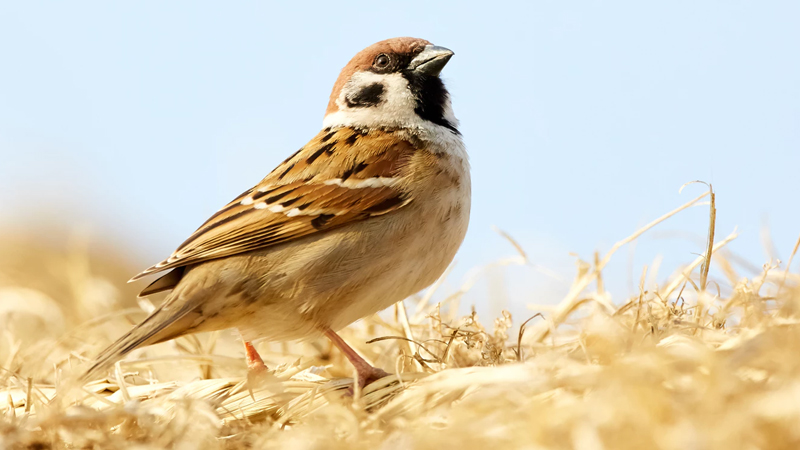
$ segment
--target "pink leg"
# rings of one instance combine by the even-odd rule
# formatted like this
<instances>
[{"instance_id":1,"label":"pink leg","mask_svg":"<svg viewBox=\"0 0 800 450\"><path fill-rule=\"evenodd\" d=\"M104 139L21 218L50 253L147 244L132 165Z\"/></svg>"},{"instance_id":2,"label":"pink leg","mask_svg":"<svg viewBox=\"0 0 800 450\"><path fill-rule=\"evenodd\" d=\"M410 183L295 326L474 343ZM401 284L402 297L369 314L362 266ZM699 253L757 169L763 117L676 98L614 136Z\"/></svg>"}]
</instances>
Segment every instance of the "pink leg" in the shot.
<instances>
[{"instance_id":1,"label":"pink leg","mask_svg":"<svg viewBox=\"0 0 800 450\"><path fill-rule=\"evenodd\" d=\"M257 374L267 370L267 368L257 351L252 344L248 341L244 341L244 345L245 347L247 364L249 373L253 374Z\"/></svg>"},{"instance_id":2,"label":"pink leg","mask_svg":"<svg viewBox=\"0 0 800 450\"><path fill-rule=\"evenodd\" d=\"M381 369L372 366L359 355L339 336L332 329L326 329L325 334L332 342L347 358L356 369L358 378L358 385L361 389L372 382L389 375L389 374Z\"/></svg>"}]
</instances>

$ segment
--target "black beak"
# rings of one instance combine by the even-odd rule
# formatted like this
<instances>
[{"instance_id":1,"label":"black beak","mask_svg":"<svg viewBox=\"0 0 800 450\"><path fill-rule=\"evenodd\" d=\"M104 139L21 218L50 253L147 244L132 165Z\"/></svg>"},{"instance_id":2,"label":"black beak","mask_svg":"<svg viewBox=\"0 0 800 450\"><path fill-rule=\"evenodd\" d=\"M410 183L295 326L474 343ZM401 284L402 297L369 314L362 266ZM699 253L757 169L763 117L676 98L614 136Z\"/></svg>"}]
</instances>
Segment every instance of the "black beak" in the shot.
<instances>
[{"instance_id":1,"label":"black beak","mask_svg":"<svg viewBox=\"0 0 800 450\"><path fill-rule=\"evenodd\" d=\"M412 72L431 76L438 76L455 52L443 47L427 45L424 50L411 61L408 67Z\"/></svg>"}]
</instances>

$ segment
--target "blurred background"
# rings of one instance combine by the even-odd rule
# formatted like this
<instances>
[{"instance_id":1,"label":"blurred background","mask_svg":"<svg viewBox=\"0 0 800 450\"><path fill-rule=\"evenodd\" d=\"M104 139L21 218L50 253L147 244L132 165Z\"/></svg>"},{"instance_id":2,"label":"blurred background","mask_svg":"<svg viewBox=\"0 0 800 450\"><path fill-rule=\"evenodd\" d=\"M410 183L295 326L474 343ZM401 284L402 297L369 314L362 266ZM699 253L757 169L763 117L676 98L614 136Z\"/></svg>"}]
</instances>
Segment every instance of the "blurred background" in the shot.
<instances>
[{"instance_id":1,"label":"blurred background","mask_svg":"<svg viewBox=\"0 0 800 450\"><path fill-rule=\"evenodd\" d=\"M444 73L471 157L474 193L471 227L447 284L451 291L471 276L470 270L517 253L492 225L512 235L526 251L531 265L489 270L466 296L464 303L494 315L501 307L529 316L528 304L552 304L562 298L575 274L577 258L591 260L642 225L698 195L706 188L692 185L679 195L680 186L695 179L713 183L717 196L719 239L738 227L741 236L728 247L741 257L744 277L760 271L762 262L788 257L800 231L800 207L796 204L800 158L800 26L800 3L788 1L750 2L713 1L449 2L71 2L0 2L0 226L2 286L14 284L62 292L65 285L95 311L118 303L132 306L137 286L123 285L130 276L167 255L211 214L260 179L319 130L330 89L342 66L359 50L375 41L402 35L421 37L456 51ZM702 252L708 221L708 208L698 207L682 212L616 256L606 271L606 285L618 302L635 290L643 264L665 267L654 283ZM82 273L99 275L92 283L69 283ZM5 303L34 305L35 301L6 296Z\"/></svg>"}]
</instances>

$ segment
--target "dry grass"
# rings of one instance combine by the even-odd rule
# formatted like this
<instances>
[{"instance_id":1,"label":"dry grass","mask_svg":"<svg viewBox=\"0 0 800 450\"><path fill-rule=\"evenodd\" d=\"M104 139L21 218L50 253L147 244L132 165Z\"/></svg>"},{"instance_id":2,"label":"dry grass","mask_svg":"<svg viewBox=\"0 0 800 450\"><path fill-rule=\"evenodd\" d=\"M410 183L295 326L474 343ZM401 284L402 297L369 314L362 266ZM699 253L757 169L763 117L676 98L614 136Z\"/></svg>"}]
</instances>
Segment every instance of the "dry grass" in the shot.
<instances>
[{"instance_id":1,"label":"dry grass","mask_svg":"<svg viewBox=\"0 0 800 450\"><path fill-rule=\"evenodd\" d=\"M351 375L349 367L325 341L299 345L261 344L260 350L276 373L256 386L247 382L239 344L229 332L184 338L137 352L106 378L82 388L70 386L69 380L87 358L153 306L125 304L132 297L89 269L87 253L76 250L64 253L26 247L22 259L5 250L0 266L0 405L0 448L467 448L686 449L738 448L749 449L800 448L800 277L776 263L765 265L762 275L744 280L723 250L734 234L714 243L713 196L703 195L624 239L605 256L583 265L569 293L560 304L515 328L508 314L486 327L474 316L458 317L457 301L472 281L439 304L427 292L388 313L368 319L343 333L372 361L401 375L386 378L349 397L343 396ZM706 254L676 272L663 286L647 286L647 267L643 270L639 296L615 303L604 288L603 269L616 250L662 220L705 199L711 200L711 224ZM124 271L121 262L92 259L108 274ZM518 245L520 256L499 263L528 263ZM101 310L115 312L96 317Z\"/></svg>"}]
</instances>

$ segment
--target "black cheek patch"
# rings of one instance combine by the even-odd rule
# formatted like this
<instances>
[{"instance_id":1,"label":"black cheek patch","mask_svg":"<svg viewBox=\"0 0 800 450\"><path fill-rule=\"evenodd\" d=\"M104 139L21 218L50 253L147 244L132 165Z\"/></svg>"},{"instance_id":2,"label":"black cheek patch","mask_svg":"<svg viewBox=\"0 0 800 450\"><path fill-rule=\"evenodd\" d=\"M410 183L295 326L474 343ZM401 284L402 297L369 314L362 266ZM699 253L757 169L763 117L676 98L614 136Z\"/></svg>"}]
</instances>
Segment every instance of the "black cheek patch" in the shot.
<instances>
[{"instance_id":1,"label":"black cheek patch","mask_svg":"<svg viewBox=\"0 0 800 450\"><path fill-rule=\"evenodd\" d=\"M351 108L358 107L365 107L376 106L382 101L382 97L384 90L384 86L380 83L373 83L345 97L346 106Z\"/></svg>"}]
</instances>

